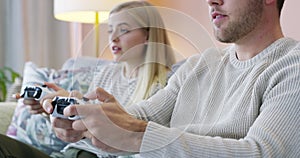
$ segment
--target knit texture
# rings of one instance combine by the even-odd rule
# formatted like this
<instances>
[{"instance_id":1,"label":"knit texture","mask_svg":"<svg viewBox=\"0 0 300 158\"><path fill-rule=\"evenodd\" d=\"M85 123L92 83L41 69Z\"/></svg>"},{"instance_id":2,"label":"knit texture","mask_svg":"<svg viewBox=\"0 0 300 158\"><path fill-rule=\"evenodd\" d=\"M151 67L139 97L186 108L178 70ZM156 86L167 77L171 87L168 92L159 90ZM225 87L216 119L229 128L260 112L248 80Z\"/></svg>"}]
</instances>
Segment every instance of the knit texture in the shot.
<instances>
[{"instance_id":1,"label":"knit texture","mask_svg":"<svg viewBox=\"0 0 300 158\"><path fill-rule=\"evenodd\" d=\"M139 118L149 121L140 150L142 157L254 157L300 157L300 58L300 43L286 37L276 41L260 53L248 61L240 61L236 58L235 47L231 46L223 50L209 49L201 54L194 56L187 60L170 79L166 87L148 100L128 108L127 111Z\"/></svg>"}]
</instances>

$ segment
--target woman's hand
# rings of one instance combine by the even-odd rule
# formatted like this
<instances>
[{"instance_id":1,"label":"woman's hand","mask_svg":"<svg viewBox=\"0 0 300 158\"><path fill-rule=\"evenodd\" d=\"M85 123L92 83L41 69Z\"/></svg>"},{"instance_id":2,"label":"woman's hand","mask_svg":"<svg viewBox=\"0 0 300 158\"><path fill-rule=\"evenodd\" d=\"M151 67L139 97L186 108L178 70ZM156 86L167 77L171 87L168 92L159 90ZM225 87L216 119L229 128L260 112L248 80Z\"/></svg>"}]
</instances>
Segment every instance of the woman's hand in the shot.
<instances>
[{"instance_id":1,"label":"woman's hand","mask_svg":"<svg viewBox=\"0 0 300 158\"><path fill-rule=\"evenodd\" d=\"M23 102L27 107L28 108L30 113L33 114L39 114L44 113L46 112L42 106L43 102L48 99L51 100L56 96L68 96L69 94L69 92L68 92L62 88L58 86L53 83L45 82L44 85L45 85L50 89L54 90L54 92L52 93L47 94L39 101L36 100L31 98L24 98ZM13 96L14 98L18 99L22 98L19 92Z\"/></svg>"},{"instance_id":2,"label":"woman's hand","mask_svg":"<svg viewBox=\"0 0 300 158\"><path fill-rule=\"evenodd\" d=\"M57 137L64 141L69 142L74 142L78 141L84 137L84 135L90 135L85 131L87 130L73 130L72 125L73 121L71 120L60 118L52 117L50 114L50 121L52 125L54 131ZM41 101L42 102L42 106L48 114L52 113L54 108L51 103L54 97L58 96L65 97L71 97L82 98L83 95L77 91L68 92L54 84L47 84L48 87L53 89L57 91L44 97Z\"/></svg>"},{"instance_id":3,"label":"woman's hand","mask_svg":"<svg viewBox=\"0 0 300 158\"><path fill-rule=\"evenodd\" d=\"M84 130L74 130L72 126L73 122L74 121L66 119L60 118L58 118L50 116L50 120L54 131L57 137L66 142L76 142L80 140L86 135L89 135L86 133L87 134L83 134L88 131Z\"/></svg>"}]
</instances>

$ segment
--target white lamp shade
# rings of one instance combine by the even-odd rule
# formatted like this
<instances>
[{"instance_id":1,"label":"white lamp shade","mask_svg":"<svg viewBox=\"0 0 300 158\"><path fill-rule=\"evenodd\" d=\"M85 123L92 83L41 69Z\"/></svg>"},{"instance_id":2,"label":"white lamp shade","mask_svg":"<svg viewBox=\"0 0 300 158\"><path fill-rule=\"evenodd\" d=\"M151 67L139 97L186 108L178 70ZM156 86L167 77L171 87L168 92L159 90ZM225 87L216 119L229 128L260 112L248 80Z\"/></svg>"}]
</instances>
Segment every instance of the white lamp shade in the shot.
<instances>
[{"instance_id":1,"label":"white lamp shade","mask_svg":"<svg viewBox=\"0 0 300 158\"><path fill-rule=\"evenodd\" d=\"M66 21L72 22L89 23L96 23L96 19L99 23L104 22L108 19L109 13L110 10L116 5L123 2L130 1L128 0L54 0L54 15L56 19ZM96 14L98 12L98 18L97 20L96 18Z\"/></svg>"}]
</instances>

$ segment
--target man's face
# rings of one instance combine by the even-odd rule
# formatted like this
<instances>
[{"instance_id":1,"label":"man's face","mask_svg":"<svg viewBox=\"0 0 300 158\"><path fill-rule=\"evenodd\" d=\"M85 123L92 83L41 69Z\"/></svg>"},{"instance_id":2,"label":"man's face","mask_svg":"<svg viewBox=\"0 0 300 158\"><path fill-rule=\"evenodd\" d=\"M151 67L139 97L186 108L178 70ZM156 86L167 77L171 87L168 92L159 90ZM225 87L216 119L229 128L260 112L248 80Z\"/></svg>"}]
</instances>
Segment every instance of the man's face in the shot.
<instances>
[{"instance_id":1,"label":"man's face","mask_svg":"<svg viewBox=\"0 0 300 158\"><path fill-rule=\"evenodd\" d=\"M263 10L263 0L208 0L209 5L210 9L210 16L213 23L214 34L217 39L222 42L228 43L232 43L236 42L247 35L249 33L254 30L258 23L260 22Z\"/></svg>"}]
</instances>

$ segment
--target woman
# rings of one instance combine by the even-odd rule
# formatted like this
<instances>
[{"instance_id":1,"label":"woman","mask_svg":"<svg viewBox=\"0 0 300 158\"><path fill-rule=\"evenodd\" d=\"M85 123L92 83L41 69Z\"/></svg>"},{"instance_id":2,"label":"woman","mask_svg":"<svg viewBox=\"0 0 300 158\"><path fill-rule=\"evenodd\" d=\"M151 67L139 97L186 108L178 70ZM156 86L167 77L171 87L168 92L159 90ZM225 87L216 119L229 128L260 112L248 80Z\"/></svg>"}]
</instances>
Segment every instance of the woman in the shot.
<instances>
[{"instance_id":1,"label":"woman","mask_svg":"<svg viewBox=\"0 0 300 158\"><path fill-rule=\"evenodd\" d=\"M160 88L164 87L167 82L167 76L170 71L170 68L175 62L174 54L170 48L170 44L165 30L163 22L157 10L147 2L134 1L121 4L117 6L111 11L108 23L109 31L110 50L113 53L114 59L118 64L106 66L110 68L104 69L99 73L90 89L94 90L97 86L106 89L111 89L113 90L107 90L112 93L119 101L124 95L122 90L121 95L116 94L115 90L110 86L115 86L115 88L120 88L120 85L126 86L130 86L130 90L134 89L134 92L130 93L133 97L131 101L133 102L137 102L148 98ZM131 85L120 83L123 78ZM136 80L134 84L130 83L132 79ZM110 84L112 78L114 85ZM105 74L106 78L102 78Z\"/></svg>"},{"instance_id":2,"label":"woman","mask_svg":"<svg viewBox=\"0 0 300 158\"><path fill-rule=\"evenodd\" d=\"M112 9L109 19L109 33L110 49L113 54L116 63L102 68L97 72L93 82L90 86L89 90L93 90L97 87L101 87L110 93L113 94L122 105L128 105L148 98L166 85L168 76L171 67L175 62L174 54L170 48L170 44L165 30L163 22L157 10L152 5L147 2L139 1L133 1L121 4ZM88 139L84 139L76 143L72 143L67 146L62 153L56 153L51 155L54 157L68 157L71 155L76 155L75 157L87 157L107 156L100 152L99 149L95 148ZM67 96L70 94L63 90L55 94L59 94ZM57 137L63 137L63 134L56 131ZM49 88L55 85L48 84ZM27 104L35 104L31 103L27 102Z\"/></svg>"}]
</instances>

